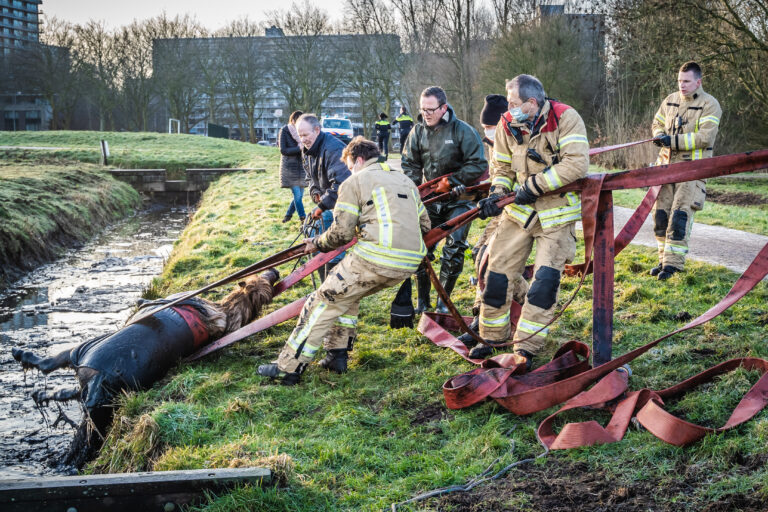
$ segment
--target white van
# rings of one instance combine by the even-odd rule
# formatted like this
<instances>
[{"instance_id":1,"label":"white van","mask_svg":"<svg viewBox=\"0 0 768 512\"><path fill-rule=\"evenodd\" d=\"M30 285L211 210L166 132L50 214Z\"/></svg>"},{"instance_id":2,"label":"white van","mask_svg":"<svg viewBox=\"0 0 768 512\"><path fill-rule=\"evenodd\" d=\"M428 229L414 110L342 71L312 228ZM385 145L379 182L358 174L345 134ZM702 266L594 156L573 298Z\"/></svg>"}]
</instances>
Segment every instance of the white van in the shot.
<instances>
[{"instance_id":1,"label":"white van","mask_svg":"<svg viewBox=\"0 0 768 512\"><path fill-rule=\"evenodd\" d=\"M338 117L328 117L321 120L321 130L335 136L345 144L349 143L353 137L353 127L350 119Z\"/></svg>"}]
</instances>

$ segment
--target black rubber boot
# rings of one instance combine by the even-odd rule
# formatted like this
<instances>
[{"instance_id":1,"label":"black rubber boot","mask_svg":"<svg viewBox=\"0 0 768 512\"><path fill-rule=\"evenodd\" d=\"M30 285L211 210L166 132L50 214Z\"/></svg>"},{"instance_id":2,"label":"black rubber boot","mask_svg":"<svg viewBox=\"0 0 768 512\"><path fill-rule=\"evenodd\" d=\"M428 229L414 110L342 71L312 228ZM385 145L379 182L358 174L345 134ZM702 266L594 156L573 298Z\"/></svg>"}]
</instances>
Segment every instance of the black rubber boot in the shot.
<instances>
[{"instance_id":1,"label":"black rubber boot","mask_svg":"<svg viewBox=\"0 0 768 512\"><path fill-rule=\"evenodd\" d=\"M439 281L445 290L447 295L450 296L455 286L456 282L458 278L458 275L443 275L441 271L441 273ZM444 314L450 314L448 307L443 303L442 299L438 299L436 307L436 312Z\"/></svg>"},{"instance_id":2,"label":"black rubber boot","mask_svg":"<svg viewBox=\"0 0 768 512\"><path fill-rule=\"evenodd\" d=\"M472 359L484 359L490 356L494 353L497 348L493 346L483 345L478 345L470 351L468 357ZM491 340L486 340L486 342L492 345L502 344L504 342L495 342Z\"/></svg>"},{"instance_id":3,"label":"black rubber boot","mask_svg":"<svg viewBox=\"0 0 768 512\"><path fill-rule=\"evenodd\" d=\"M662 265L660 264L652 268L649 272L650 276L655 277L662 271Z\"/></svg>"},{"instance_id":4,"label":"black rubber boot","mask_svg":"<svg viewBox=\"0 0 768 512\"><path fill-rule=\"evenodd\" d=\"M326 354L325 358L318 363L321 367L333 372L340 374L347 372L347 368L349 349L330 349Z\"/></svg>"},{"instance_id":5,"label":"black rubber boot","mask_svg":"<svg viewBox=\"0 0 768 512\"><path fill-rule=\"evenodd\" d=\"M464 333L457 338L468 348L471 348L478 344L474 337L467 333ZM469 326L469 329L477 333L479 332L479 316L475 316L472 322Z\"/></svg>"},{"instance_id":6,"label":"black rubber boot","mask_svg":"<svg viewBox=\"0 0 768 512\"><path fill-rule=\"evenodd\" d=\"M284 372L279 369L277 363L270 363L272 364L260 365L258 368L257 373L262 376L275 380L279 380L282 385L290 386L299 383L301 373L297 372Z\"/></svg>"},{"instance_id":7,"label":"black rubber boot","mask_svg":"<svg viewBox=\"0 0 768 512\"><path fill-rule=\"evenodd\" d=\"M533 363L533 354L532 354L527 351L520 349L514 351L514 353L525 358L526 360L526 370L529 371L531 370Z\"/></svg>"},{"instance_id":8,"label":"black rubber boot","mask_svg":"<svg viewBox=\"0 0 768 512\"><path fill-rule=\"evenodd\" d=\"M657 279L661 281L667 280L674 274L682 270L675 267L669 266L664 266L658 274Z\"/></svg>"},{"instance_id":9,"label":"black rubber boot","mask_svg":"<svg viewBox=\"0 0 768 512\"><path fill-rule=\"evenodd\" d=\"M422 313L425 311L431 310L430 298L431 284L429 277L426 272L417 273L417 291L418 297L417 302L416 313Z\"/></svg>"}]
</instances>

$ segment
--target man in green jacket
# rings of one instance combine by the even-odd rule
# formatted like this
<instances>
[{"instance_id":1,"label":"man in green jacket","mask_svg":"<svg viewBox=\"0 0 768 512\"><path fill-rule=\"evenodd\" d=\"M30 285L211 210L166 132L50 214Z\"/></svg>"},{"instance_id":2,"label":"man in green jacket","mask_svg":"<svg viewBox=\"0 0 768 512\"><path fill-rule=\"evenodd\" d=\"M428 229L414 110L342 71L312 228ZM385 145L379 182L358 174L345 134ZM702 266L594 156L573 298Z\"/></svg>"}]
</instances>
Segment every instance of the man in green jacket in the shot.
<instances>
[{"instance_id":1,"label":"man in green jacket","mask_svg":"<svg viewBox=\"0 0 768 512\"><path fill-rule=\"evenodd\" d=\"M438 86L427 87L421 94L420 103L421 120L415 126L408 138L402 154L402 171L418 185L441 176L445 176L438 187L437 193L453 192L450 198L428 205L427 209L432 225L437 226L464 213L474 207L471 196L465 194L465 188L477 180L487 168L481 137L472 126L456 118L453 109L448 105L445 91ZM440 281L449 296L463 268L465 251L468 246L466 240L471 224L467 224L454 232L446 240L441 257ZM429 296L431 287L428 275L422 264L417 272L418 294L417 312L422 312L431 308ZM438 300L438 312L448 312L445 306ZM428 248L430 260L434 259L434 246Z\"/></svg>"}]
</instances>

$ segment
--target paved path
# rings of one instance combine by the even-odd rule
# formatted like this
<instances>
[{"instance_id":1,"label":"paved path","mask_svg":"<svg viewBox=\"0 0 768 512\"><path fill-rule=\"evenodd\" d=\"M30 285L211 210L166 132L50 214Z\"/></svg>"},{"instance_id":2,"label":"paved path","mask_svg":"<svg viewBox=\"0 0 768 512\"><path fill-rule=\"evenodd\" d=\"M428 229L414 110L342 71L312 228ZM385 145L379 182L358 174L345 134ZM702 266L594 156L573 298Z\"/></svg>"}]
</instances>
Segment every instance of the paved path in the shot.
<instances>
[{"instance_id":1,"label":"paved path","mask_svg":"<svg viewBox=\"0 0 768 512\"><path fill-rule=\"evenodd\" d=\"M718 226L694 223L690 242L688 258L723 266L739 274L743 273L758 253L768 242L768 236L759 235ZM654 236L652 220L649 215L640 231L631 243L656 248L657 244ZM634 210L621 207L614 207L615 230L617 234L630 217Z\"/></svg>"}]
</instances>

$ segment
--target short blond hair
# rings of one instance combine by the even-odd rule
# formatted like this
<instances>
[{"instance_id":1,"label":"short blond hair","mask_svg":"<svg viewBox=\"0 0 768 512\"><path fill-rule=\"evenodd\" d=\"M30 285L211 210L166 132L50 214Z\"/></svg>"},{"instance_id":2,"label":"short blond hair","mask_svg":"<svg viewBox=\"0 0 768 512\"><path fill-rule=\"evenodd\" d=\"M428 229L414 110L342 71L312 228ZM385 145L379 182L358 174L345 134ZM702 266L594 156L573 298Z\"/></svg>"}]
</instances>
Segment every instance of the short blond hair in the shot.
<instances>
[{"instance_id":1,"label":"short blond hair","mask_svg":"<svg viewBox=\"0 0 768 512\"><path fill-rule=\"evenodd\" d=\"M360 136L355 136L344 149L342 153L341 160L346 163L347 159L350 157L355 161L358 157L362 157L364 161L374 158L377 158L381 155L377 144Z\"/></svg>"}]
</instances>

